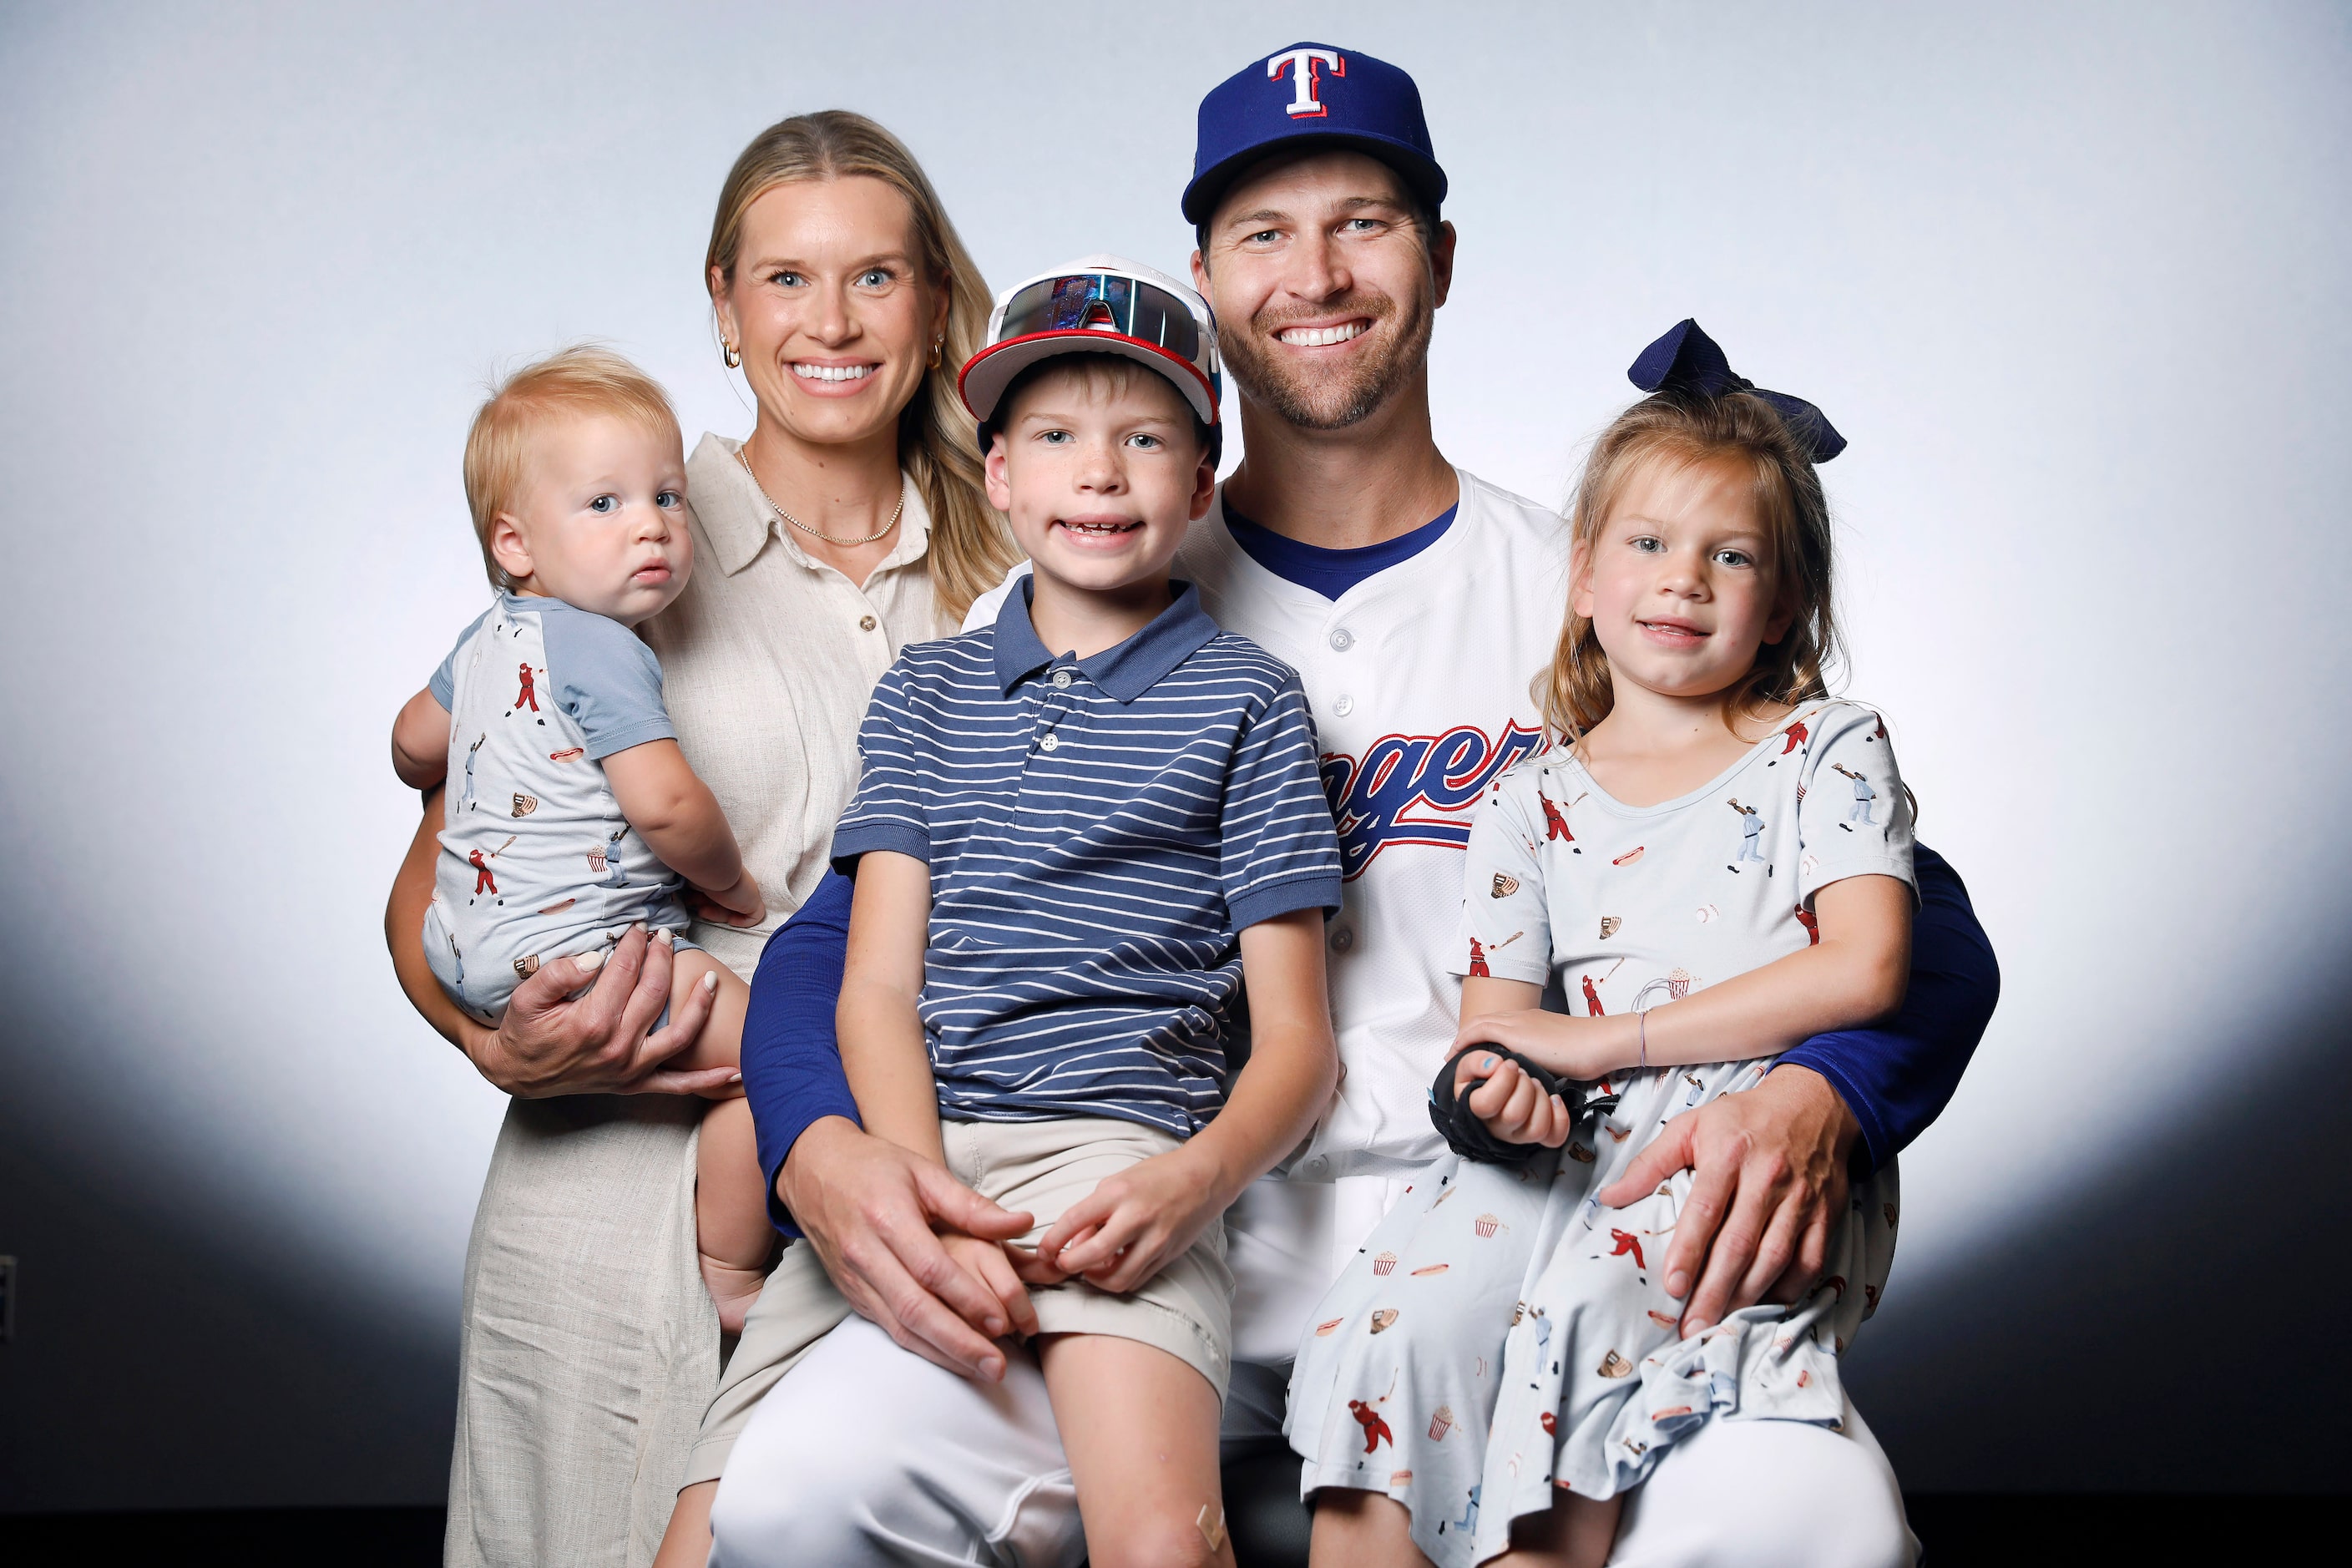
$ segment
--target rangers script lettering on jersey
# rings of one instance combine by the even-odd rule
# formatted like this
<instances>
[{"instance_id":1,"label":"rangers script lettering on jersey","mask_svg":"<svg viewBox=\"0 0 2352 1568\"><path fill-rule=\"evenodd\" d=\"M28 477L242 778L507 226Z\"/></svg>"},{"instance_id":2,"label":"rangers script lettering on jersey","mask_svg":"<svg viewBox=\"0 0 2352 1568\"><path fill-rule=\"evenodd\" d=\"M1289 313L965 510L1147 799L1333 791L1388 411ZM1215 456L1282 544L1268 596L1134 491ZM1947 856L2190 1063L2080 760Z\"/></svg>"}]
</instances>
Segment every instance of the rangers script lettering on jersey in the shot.
<instances>
[{"instance_id":1,"label":"rangers script lettering on jersey","mask_svg":"<svg viewBox=\"0 0 2352 1568\"><path fill-rule=\"evenodd\" d=\"M1171 574L1199 585L1203 605L1223 628L1248 637L1298 670L1316 719L1323 776L1343 841L1344 909L1327 926L1327 956L1343 1075L1339 1098L1290 1172L1310 1182L1356 1174L1403 1175L1440 1152L1424 1107L1428 1082L1455 1031L1460 982L1445 969L1462 894L1463 852L1479 799L1503 772L1543 744L1530 679L1549 661L1565 611L1569 531L1557 513L1464 474L1456 521L1427 550L1357 584L1335 602L1265 570L1233 542L1219 500L1190 531ZM970 625L993 618L1002 590L976 604Z\"/></svg>"}]
</instances>

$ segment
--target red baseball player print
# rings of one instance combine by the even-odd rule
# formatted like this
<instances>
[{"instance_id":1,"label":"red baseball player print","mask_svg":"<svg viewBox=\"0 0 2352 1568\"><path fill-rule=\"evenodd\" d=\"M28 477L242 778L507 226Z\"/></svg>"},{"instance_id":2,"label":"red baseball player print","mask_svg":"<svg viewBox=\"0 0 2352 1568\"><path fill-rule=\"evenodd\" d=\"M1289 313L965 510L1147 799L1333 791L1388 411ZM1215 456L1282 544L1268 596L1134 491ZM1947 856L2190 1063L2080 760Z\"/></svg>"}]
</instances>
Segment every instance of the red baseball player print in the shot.
<instances>
[{"instance_id":1,"label":"red baseball player print","mask_svg":"<svg viewBox=\"0 0 2352 1568\"><path fill-rule=\"evenodd\" d=\"M478 847L468 852L468 863L476 868L478 875L475 894L478 896L486 892L495 896L499 890L482 851Z\"/></svg>"},{"instance_id":2,"label":"red baseball player print","mask_svg":"<svg viewBox=\"0 0 2352 1568\"><path fill-rule=\"evenodd\" d=\"M1550 797L1538 793L1547 823L1546 842L1556 839L1574 843L1573 837L1558 805Z\"/></svg>"},{"instance_id":3,"label":"red baseball player print","mask_svg":"<svg viewBox=\"0 0 2352 1568\"><path fill-rule=\"evenodd\" d=\"M1467 973L1473 977L1492 977L1486 958L1485 950L1479 940L1474 937L1469 942L1469 963Z\"/></svg>"},{"instance_id":4,"label":"red baseball player print","mask_svg":"<svg viewBox=\"0 0 2352 1568\"><path fill-rule=\"evenodd\" d=\"M536 699L534 677L531 666L526 661L520 665L520 686L519 694L513 705L513 710L518 711L528 706L532 712L540 711Z\"/></svg>"},{"instance_id":5,"label":"red baseball player print","mask_svg":"<svg viewBox=\"0 0 2352 1568\"><path fill-rule=\"evenodd\" d=\"M1625 1230L1612 1228L1611 1235L1614 1247L1609 1257L1621 1257L1630 1252L1634 1258L1637 1268L1646 1270L1646 1266L1639 1237Z\"/></svg>"},{"instance_id":6,"label":"red baseball player print","mask_svg":"<svg viewBox=\"0 0 2352 1568\"><path fill-rule=\"evenodd\" d=\"M1588 1005L1588 1015L1591 1016L1605 1016L1605 1011L1598 995L1594 981L1590 974L1580 976L1583 994Z\"/></svg>"},{"instance_id":7,"label":"red baseball player print","mask_svg":"<svg viewBox=\"0 0 2352 1568\"><path fill-rule=\"evenodd\" d=\"M1797 752L1809 740L1809 731L1803 721L1800 720L1790 724L1783 733L1785 741L1783 752L1768 763L1768 766L1776 766L1779 761Z\"/></svg>"},{"instance_id":8,"label":"red baseball player print","mask_svg":"<svg viewBox=\"0 0 2352 1568\"><path fill-rule=\"evenodd\" d=\"M1817 916L1801 905L1794 908L1794 917L1809 935L1809 946L1818 946L1821 940Z\"/></svg>"},{"instance_id":9,"label":"red baseball player print","mask_svg":"<svg viewBox=\"0 0 2352 1568\"><path fill-rule=\"evenodd\" d=\"M1370 1403L1351 1399L1347 1403L1354 1419L1363 1427L1366 1446L1364 1451L1368 1456L1375 1451L1379 1443L1384 1440L1394 1446L1393 1434L1387 1423Z\"/></svg>"}]
</instances>

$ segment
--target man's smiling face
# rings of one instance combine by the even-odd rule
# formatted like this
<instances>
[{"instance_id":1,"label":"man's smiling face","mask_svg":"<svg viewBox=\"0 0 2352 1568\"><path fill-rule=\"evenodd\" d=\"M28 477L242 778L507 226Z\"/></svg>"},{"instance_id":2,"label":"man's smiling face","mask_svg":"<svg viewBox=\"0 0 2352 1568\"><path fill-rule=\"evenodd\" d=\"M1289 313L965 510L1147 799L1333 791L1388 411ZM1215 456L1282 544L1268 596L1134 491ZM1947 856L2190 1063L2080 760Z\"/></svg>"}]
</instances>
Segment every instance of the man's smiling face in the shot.
<instances>
[{"instance_id":1,"label":"man's smiling face","mask_svg":"<svg viewBox=\"0 0 2352 1568\"><path fill-rule=\"evenodd\" d=\"M1271 161L1236 180L1220 202L1193 264L1195 279L1216 310L1223 361L1243 393L1293 426L1329 431L1356 424L1378 412L1425 364L1433 313L1449 286L1454 238L1450 225L1426 235L1403 181L1385 164L1361 153L1333 150Z\"/></svg>"}]
</instances>

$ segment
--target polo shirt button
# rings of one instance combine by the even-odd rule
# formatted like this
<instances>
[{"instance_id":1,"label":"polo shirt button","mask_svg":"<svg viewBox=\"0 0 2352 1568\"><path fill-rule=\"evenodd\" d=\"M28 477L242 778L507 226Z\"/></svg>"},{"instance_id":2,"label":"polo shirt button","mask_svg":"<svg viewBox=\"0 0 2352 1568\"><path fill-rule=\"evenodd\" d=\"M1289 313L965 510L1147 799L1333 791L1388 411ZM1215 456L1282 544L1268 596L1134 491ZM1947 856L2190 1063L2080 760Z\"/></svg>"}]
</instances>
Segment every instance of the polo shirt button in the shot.
<instances>
[{"instance_id":1,"label":"polo shirt button","mask_svg":"<svg viewBox=\"0 0 2352 1568\"><path fill-rule=\"evenodd\" d=\"M1334 711L1337 716L1345 717L1351 713L1354 706L1352 696L1343 694L1334 702Z\"/></svg>"},{"instance_id":2,"label":"polo shirt button","mask_svg":"<svg viewBox=\"0 0 2352 1568\"><path fill-rule=\"evenodd\" d=\"M1350 631L1344 627L1334 629L1329 637L1328 641L1332 650L1344 652L1351 647L1354 639Z\"/></svg>"},{"instance_id":3,"label":"polo shirt button","mask_svg":"<svg viewBox=\"0 0 2352 1568\"><path fill-rule=\"evenodd\" d=\"M1057 669L1051 678L1053 686L1058 689L1067 689L1072 683L1072 675L1068 669Z\"/></svg>"},{"instance_id":4,"label":"polo shirt button","mask_svg":"<svg viewBox=\"0 0 2352 1568\"><path fill-rule=\"evenodd\" d=\"M858 623L859 629L869 632L875 630L878 623L875 616L869 614L861 617Z\"/></svg>"},{"instance_id":5,"label":"polo shirt button","mask_svg":"<svg viewBox=\"0 0 2352 1568\"><path fill-rule=\"evenodd\" d=\"M1345 953L1352 950L1356 939L1353 928L1342 924L1333 931L1329 939L1329 946L1337 952Z\"/></svg>"},{"instance_id":6,"label":"polo shirt button","mask_svg":"<svg viewBox=\"0 0 2352 1568\"><path fill-rule=\"evenodd\" d=\"M1056 733L1049 731L1042 738L1039 743L1041 750L1050 752L1058 749L1058 738Z\"/></svg>"}]
</instances>

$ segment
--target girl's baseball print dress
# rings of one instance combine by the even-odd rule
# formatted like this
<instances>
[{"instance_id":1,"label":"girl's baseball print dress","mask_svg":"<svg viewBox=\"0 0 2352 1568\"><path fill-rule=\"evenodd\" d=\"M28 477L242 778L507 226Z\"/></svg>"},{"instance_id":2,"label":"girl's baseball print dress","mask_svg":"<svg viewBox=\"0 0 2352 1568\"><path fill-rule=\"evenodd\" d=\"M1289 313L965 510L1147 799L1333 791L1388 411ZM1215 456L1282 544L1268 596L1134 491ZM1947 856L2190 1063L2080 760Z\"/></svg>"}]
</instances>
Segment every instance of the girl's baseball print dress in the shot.
<instances>
[{"instance_id":1,"label":"girl's baseball print dress","mask_svg":"<svg viewBox=\"0 0 2352 1568\"><path fill-rule=\"evenodd\" d=\"M1602 1209L1596 1198L1676 1114L1762 1080L1771 1058L1619 1073L1602 1086L1621 1096L1614 1111L1578 1124L1565 1148L1512 1168L1444 1156L1426 1169L1344 1272L1316 1313L1295 1368L1286 1434L1304 1459L1302 1492L1336 1486L1382 1491L1410 1508L1413 1541L1442 1568L1465 1568L1507 1549L1514 1519L1550 1509L1556 1488L1601 1500L1640 1483L1664 1447L1712 1419L1790 1418L1836 1426L1843 1407L1836 1358L1876 1302L1892 1258L1898 1192L1892 1164L1855 1186L1849 1212L1832 1237L1823 1283L1796 1306L1753 1306L1686 1340L1661 1270L1693 1178L1685 1170L1626 1208ZM1821 887L1857 874L1911 879L1911 810L1879 715L1853 704L1827 700L1801 706L1722 775L1689 795L1648 807L1612 799L1564 747L1528 760L1493 784L1468 843L1467 885L1454 970L1544 985L1547 1006L1584 1016L1644 1011L1801 950L1819 940L1811 903Z\"/></svg>"}]
</instances>

